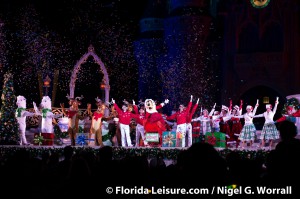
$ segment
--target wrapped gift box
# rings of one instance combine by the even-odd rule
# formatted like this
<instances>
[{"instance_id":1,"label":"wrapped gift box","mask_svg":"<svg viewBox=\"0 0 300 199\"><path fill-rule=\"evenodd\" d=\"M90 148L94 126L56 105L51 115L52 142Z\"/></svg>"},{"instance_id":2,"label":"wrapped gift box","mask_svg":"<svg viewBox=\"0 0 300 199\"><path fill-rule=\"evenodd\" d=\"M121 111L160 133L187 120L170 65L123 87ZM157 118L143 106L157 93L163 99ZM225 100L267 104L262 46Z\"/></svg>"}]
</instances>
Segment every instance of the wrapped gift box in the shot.
<instances>
[{"instance_id":1,"label":"wrapped gift box","mask_svg":"<svg viewBox=\"0 0 300 199\"><path fill-rule=\"evenodd\" d=\"M54 133L34 133L34 145L50 146L52 146L54 143L54 135L55 137Z\"/></svg>"},{"instance_id":2,"label":"wrapped gift box","mask_svg":"<svg viewBox=\"0 0 300 199\"><path fill-rule=\"evenodd\" d=\"M172 131L166 131L162 133L162 147L174 147L178 146L175 144L177 143L176 132Z\"/></svg>"},{"instance_id":3,"label":"wrapped gift box","mask_svg":"<svg viewBox=\"0 0 300 199\"><path fill-rule=\"evenodd\" d=\"M157 132L148 132L146 133L145 134L145 140L149 143L159 143L159 133Z\"/></svg>"},{"instance_id":4,"label":"wrapped gift box","mask_svg":"<svg viewBox=\"0 0 300 199\"><path fill-rule=\"evenodd\" d=\"M94 141L94 140L89 133L77 133L76 136L76 145L80 145L83 146L88 145L90 141Z\"/></svg>"},{"instance_id":5,"label":"wrapped gift box","mask_svg":"<svg viewBox=\"0 0 300 199\"><path fill-rule=\"evenodd\" d=\"M212 133L208 132L205 135L205 142L206 142L213 145L214 147L225 148L226 148L226 138L225 133L220 132L216 132Z\"/></svg>"}]
</instances>

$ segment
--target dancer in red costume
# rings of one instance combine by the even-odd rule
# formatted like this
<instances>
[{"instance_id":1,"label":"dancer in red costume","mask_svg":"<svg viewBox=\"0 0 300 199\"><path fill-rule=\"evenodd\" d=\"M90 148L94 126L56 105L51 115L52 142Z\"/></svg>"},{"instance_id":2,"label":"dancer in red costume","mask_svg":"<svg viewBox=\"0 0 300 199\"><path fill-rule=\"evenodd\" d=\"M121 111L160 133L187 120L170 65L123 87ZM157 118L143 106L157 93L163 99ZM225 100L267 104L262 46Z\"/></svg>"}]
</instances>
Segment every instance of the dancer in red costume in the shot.
<instances>
[{"instance_id":1,"label":"dancer in red costume","mask_svg":"<svg viewBox=\"0 0 300 199\"><path fill-rule=\"evenodd\" d=\"M189 148L192 144L192 134L193 130L191 122L192 120L192 118L198 106L199 102L199 98L198 98L196 103L191 111L191 112L188 113L186 121L187 125L186 127L187 131L188 139L188 146Z\"/></svg>"},{"instance_id":2,"label":"dancer in red costume","mask_svg":"<svg viewBox=\"0 0 300 199\"><path fill-rule=\"evenodd\" d=\"M239 140L238 138L243 127L241 122L240 119L240 118L231 117L231 124L232 122L231 129L231 134L233 138L233 139L236 143L236 149L239 145ZM236 105L234 107L232 111L232 116L238 116L242 115L242 108L243 102L241 99L240 104L240 106Z\"/></svg>"},{"instance_id":3,"label":"dancer in red costume","mask_svg":"<svg viewBox=\"0 0 300 199\"><path fill-rule=\"evenodd\" d=\"M181 146L184 147L185 147L185 140L187 129L187 118L189 114L192 105L192 101L193 97L192 94L189 102L187 108L182 104L180 104L179 109L180 110L176 112L170 116L167 116L166 120L176 120L177 124L176 134L181 134L182 140Z\"/></svg>"}]
</instances>

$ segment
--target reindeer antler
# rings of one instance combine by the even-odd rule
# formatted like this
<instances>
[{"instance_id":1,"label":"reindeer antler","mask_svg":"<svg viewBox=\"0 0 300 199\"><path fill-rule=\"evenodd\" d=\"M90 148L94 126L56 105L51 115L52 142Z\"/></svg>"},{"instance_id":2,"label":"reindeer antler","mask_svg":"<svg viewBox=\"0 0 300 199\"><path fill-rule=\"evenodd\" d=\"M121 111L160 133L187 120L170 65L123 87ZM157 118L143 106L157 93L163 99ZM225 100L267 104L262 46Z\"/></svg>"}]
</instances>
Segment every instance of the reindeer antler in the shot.
<instances>
[{"instance_id":1,"label":"reindeer antler","mask_svg":"<svg viewBox=\"0 0 300 199\"><path fill-rule=\"evenodd\" d=\"M141 100L143 99L140 99L138 105L138 107L140 107L144 106L145 103L143 103L145 102Z\"/></svg>"},{"instance_id":2,"label":"reindeer antler","mask_svg":"<svg viewBox=\"0 0 300 199\"><path fill-rule=\"evenodd\" d=\"M97 103L102 102L102 100L98 98L98 95L96 99L95 97L95 99Z\"/></svg>"},{"instance_id":3,"label":"reindeer antler","mask_svg":"<svg viewBox=\"0 0 300 199\"><path fill-rule=\"evenodd\" d=\"M83 99L84 98L82 94L80 97L75 97L75 100L79 100L79 101Z\"/></svg>"},{"instance_id":4,"label":"reindeer antler","mask_svg":"<svg viewBox=\"0 0 300 199\"><path fill-rule=\"evenodd\" d=\"M68 96L66 96L69 101L71 98L69 94L66 95Z\"/></svg>"},{"instance_id":5,"label":"reindeer antler","mask_svg":"<svg viewBox=\"0 0 300 199\"><path fill-rule=\"evenodd\" d=\"M128 105L129 103L125 98L123 101L124 104Z\"/></svg>"}]
</instances>

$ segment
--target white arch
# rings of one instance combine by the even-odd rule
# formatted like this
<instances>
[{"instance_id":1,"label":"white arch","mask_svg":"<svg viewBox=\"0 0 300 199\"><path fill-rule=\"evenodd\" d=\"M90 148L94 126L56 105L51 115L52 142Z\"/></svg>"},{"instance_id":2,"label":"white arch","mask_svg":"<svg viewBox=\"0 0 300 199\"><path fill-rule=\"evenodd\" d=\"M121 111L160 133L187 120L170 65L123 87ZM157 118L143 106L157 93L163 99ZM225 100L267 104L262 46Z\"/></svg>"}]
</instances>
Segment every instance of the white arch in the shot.
<instances>
[{"instance_id":1,"label":"white arch","mask_svg":"<svg viewBox=\"0 0 300 199\"><path fill-rule=\"evenodd\" d=\"M77 74L82 64L86 62L89 56L91 56L95 59L94 60L100 67L101 72L104 74L102 82L103 81L105 84L105 102L108 102L109 100L109 89L110 91L109 79L107 71L105 66L101 60L97 55L94 50L94 48L91 44L88 48L88 52L81 57L74 67L71 77L70 84L70 98L74 98L75 85L77 77Z\"/></svg>"}]
</instances>

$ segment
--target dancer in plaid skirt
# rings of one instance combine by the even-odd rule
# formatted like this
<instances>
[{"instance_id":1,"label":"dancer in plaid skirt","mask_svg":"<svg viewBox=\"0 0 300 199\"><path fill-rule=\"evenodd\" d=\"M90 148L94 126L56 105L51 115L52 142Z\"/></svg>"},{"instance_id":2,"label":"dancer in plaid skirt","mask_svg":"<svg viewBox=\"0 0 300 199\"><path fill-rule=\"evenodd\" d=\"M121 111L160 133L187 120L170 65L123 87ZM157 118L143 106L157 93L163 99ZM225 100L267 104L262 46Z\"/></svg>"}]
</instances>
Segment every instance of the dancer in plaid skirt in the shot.
<instances>
[{"instance_id":1,"label":"dancer in plaid skirt","mask_svg":"<svg viewBox=\"0 0 300 199\"><path fill-rule=\"evenodd\" d=\"M265 117L265 122L262 130L261 135L259 139L261 139L261 148L263 148L265 144L265 141L268 140L270 141L269 148L271 149L273 142L273 140L278 139L279 139L279 133L273 120L275 114L277 109L278 101L278 97L275 102L275 105L273 111L272 110L272 106L271 104L267 104L266 107L266 112L263 113L258 115L254 116L254 118L261 117Z\"/></svg>"},{"instance_id":2,"label":"dancer in plaid skirt","mask_svg":"<svg viewBox=\"0 0 300 199\"><path fill-rule=\"evenodd\" d=\"M253 118L256 112L258 105L258 99L254 109L253 111L253 107L250 105L247 106L246 109L247 112L244 114L240 116L233 116L231 117L238 118L244 118L245 122L242 130L238 139L241 140L242 144L242 146L240 147L244 148L246 143L246 142L250 142L250 147L251 147L255 139L256 133L256 129L253 123Z\"/></svg>"}]
</instances>

